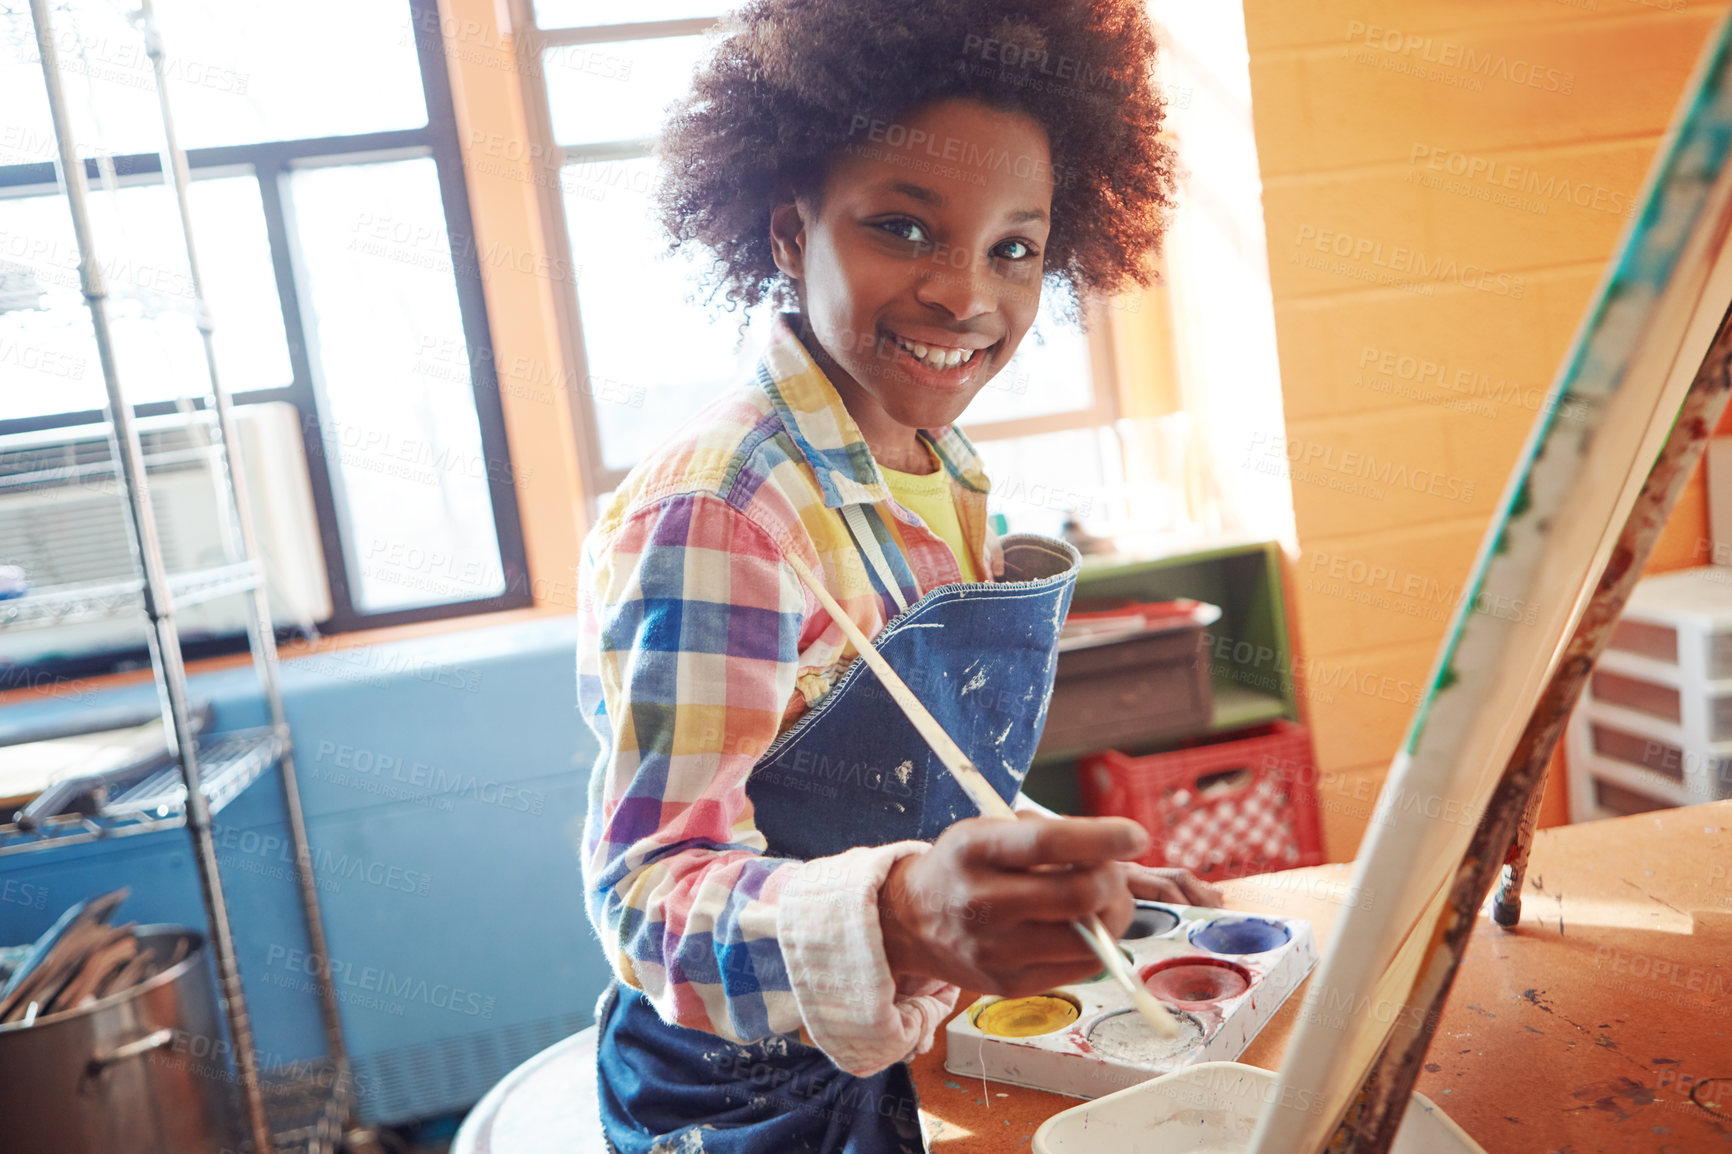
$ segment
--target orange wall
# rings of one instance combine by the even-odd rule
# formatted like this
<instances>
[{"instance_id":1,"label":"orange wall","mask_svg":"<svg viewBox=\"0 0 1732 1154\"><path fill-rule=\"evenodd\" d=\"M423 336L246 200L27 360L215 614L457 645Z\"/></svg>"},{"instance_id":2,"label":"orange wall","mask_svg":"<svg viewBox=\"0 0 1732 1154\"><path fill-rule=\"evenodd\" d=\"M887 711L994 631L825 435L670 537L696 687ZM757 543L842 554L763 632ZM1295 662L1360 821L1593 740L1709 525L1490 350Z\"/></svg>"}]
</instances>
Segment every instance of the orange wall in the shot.
<instances>
[{"instance_id":1,"label":"orange wall","mask_svg":"<svg viewBox=\"0 0 1732 1154\"><path fill-rule=\"evenodd\" d=\"M1320 760L1328 852L1338 860L1354 854L1379 786L1421 690L1450 612L1515 457L1613 246L1697 55L1726 4L1678 0L1403 0L1402 4L1245 0L1246 18L1288 441L1272 450L1290 459L1300 555L1293 572L1298 644L1312 675L1302 694ZM1657 568L1701 562L1706 512L1698 478L1655 556Z\"/></svg>"}]
</instances>

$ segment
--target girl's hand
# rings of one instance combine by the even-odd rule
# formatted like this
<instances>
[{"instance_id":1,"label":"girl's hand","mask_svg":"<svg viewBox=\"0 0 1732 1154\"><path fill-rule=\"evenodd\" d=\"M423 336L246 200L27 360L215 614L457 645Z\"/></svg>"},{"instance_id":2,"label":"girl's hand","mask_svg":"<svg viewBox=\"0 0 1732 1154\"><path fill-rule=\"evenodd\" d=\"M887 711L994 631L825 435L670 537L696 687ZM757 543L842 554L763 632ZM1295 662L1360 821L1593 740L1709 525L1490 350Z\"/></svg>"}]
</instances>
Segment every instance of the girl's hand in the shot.
<instances>
[{"instance_id":1,"label":"girl's hand","mask_svg":"<svg viewBox=\"0 0 1732 1154\"><path fill-rule=\"evenodd\" d=\"M1003 578L1005 566L1005 555L1003 547L998 537L989 530L989 535L987 539L987 548L992 577L995 581Z\"/></svg>"},{"instance_id":2,"label":"girl's hand","mask_svg":"<svg viewBox=\"0 0 1732 1154\"><path fill-rule=\"evenodd\" d=\"M1202 907L1219 907L1223 905L1222 893L1216 886L1200 879L1187 870L1174 867L1154 867L1124 862L1121 867L1125 872L1129 891L1135 898Z\"/></svg>"},{"instance_id":3,"label":"girl's hand","mask_svg":"<svg viewBox=\"0 0 1732 1154\"><path fill-rule=\"evenodd\" d=\"M1115 938L1127 928L1135 910L1122 861L1147 851L1149 835L1137 824L1124 818L1025 818L1021 820L967 819L945 831L928 852L898 859L880 891L879 910L886 952L893 974L927 976L979 992L1018 996L1089 978L1101 965L1071 923L1096 913Z\"/></svg>"}]
</instances>

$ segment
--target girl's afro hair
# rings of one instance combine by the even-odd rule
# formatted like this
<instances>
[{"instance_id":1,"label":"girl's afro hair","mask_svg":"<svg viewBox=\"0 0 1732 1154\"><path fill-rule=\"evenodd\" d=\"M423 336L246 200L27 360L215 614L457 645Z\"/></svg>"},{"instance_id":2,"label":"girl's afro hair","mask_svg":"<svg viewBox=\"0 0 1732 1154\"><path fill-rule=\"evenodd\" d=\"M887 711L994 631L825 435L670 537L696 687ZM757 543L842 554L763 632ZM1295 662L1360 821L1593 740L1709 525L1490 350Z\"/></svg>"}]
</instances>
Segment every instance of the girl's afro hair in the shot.
<instances>
[{"instance_id":1,"label":"girl's afro hair","mask_svg":"<svg viewBox=\"0 0 1732 1154\"><path fill-rule=\"evenodd\" d=\"M1154 82L1155 38L1141 0L752 0L724 20L688 94L673 107L662 132L657 207L674 249L700 247L714 260L707 287L733 304L793 303L793 287L772 261L768 225L771 206L793 194L817 198L831 160L870 123L885 123L937 100L962 97L1026 114L1044 127L1050 143L1053 184L1052 226L1045 252L1046 276L1075 300L1152 282L1151 254L1157 249L1173 201L1173 151L1159 136L1165 107Z\"/></svg>"}]
</instances>

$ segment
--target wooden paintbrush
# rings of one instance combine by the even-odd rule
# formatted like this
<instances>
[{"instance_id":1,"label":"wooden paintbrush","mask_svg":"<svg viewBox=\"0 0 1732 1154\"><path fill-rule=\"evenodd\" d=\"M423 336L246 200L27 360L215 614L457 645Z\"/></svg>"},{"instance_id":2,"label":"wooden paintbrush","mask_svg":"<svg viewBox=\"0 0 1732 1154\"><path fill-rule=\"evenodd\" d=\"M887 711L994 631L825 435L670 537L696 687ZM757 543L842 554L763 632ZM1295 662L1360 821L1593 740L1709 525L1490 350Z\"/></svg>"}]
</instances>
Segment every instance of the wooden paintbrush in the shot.
<instances>
[{"instance_id":1,"label":"wooden paintbrush","mask_svg":"<svg viewBox=\"0 0 1732 1154\"><path fill-rule=\"evenodd\" d=\"M801 559L789 555L786 559L874 672L891 697L984 816L1016 820L1014 812L904 682ZM1096 914L1072 923L1109 975L1120 984L1157 1037L1175 1038L1180 1030L1171 1013L1139 982Z\"/></svg>"}]
</instances>

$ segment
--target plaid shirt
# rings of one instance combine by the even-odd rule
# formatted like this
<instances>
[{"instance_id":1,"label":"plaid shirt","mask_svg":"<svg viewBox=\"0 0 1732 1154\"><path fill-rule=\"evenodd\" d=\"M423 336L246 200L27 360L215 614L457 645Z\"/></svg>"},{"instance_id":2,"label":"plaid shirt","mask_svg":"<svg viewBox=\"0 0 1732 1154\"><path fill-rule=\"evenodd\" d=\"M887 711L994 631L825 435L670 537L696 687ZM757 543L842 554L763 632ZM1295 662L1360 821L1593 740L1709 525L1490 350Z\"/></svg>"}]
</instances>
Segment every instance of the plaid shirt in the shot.
<instances>
[{"instance_id":1,"label":"plaid shirt","mask_svg":"<svg viewBox=\"0 0 1732 1154\"><path fill-rule=\"evenodd\" d=\"M602 749L593 771L583 850L588 911L621 982L645 992L663 1019L742 1043L796 1032L847 1071L863 1076L923 1050L957 997L956 987L933 981L895 983L886 962L878 922L877 891L895 859L928 848L917 840L851 851L808 862L769 856L745 790L751 768L777 735L826 694L855 652L784 558L802 558L869 638L899 609L876 590L844 521L844 506L862 505L907 601L940 584L965 580L950 547L894 501L856 425L785 319L778 318L752 386L738 388L703 410L630 474L586 540L580 575L579 701ZM951 478L962 527L981 572L988 573L986 479L969 441L949 427L923 436Z\"/></svg>"}]
</instances>

